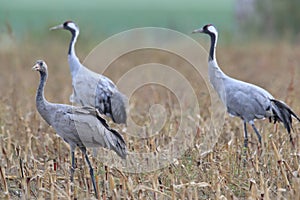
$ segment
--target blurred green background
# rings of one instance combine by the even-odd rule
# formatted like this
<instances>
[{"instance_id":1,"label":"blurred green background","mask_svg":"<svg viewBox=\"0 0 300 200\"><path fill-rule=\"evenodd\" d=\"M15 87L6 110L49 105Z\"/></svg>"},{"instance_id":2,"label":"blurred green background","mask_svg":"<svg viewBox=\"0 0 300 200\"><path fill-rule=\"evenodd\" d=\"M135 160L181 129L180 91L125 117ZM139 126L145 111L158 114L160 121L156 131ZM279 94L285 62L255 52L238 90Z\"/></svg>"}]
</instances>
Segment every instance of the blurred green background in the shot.
<instances>
[{"instance_id":1,"label":"blurred green background","mask_svg":"<svg viewBox=\"0 0 300 200\"><path fill-rule=\"evenodd\" d=\"M81 30L81 40L85 41L84 43L90 46L114 34L137 27L160 27L169 28L190 35L192 30L208 23L214 23L222 33L222 37L221 44L227 42L232 43L232 38L241 40L237 42L256 40L269 40L287 38L293 41L299 41L300 23L300 0L266 0L262 1L256 0L215 0L211 1L203 0L189 0L185 1L173 0L154 0L150 1L134 0L91 0L87 1L69 0L60 1L56 0L51 1L19 0L8 1L6 0L0 0L0 43L5 43L8 35L19 41L30 38L34 38L34 41L40 41L49 37L49 27L59 24L67 20L73 20L78 24ZM63 38L64 33L58 33L55 37L59 39L59 37Z\"/></svg>"},{"instance_id":2,"label":"blurred green background","mask_svg":"<svg viewBox=\"0 0 300 200\"><path fill-rule=\"evenodd\" d=\"M5 0L1 0L0 13L0 22L1 32L11 32L17 39L35 36L36 39L41 39L49 32L48 28L68 20L73 20L79 25L82 34L91 38L108 37L119 32L138 27L161 27L170 28L188 34L194 29L199 27L206 23L214 23L224 31L229 31L233 26L234 14L233 9L234 0L219 0L215 1L193 0L184 1L172 0L153 0L149 1L133 0L128 0L124 1L118 0L91 0L87 1L69 0L60 1L56 0L51 1L17 0L9 1Z\"/></svg>"}]
</instances>

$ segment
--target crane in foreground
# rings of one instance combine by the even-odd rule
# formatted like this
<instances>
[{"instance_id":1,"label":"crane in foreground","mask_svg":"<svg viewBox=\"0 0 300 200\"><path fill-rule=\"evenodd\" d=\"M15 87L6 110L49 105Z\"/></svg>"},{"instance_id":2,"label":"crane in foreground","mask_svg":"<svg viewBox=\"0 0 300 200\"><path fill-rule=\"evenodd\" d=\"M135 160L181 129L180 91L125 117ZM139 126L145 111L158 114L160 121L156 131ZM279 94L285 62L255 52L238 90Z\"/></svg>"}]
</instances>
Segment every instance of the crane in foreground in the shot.
<instances>
[{"instance_id":1,"label":"crane in foreground","mask_svg":"<svg viewBox=\"0 0 300 200\"><path fill-rule=\"evenodd\" d=\"M218 30L211 24L207 24L201 28L193 31L193 33L201 33L208 34L211 40L211 44L209 52L208 65L209 79L214 89L215 89L230 115L239 117L243 120L244 132L244 146L248 147L248 136L246 123L249 123L252 127L257 136L260 143L261 143L261 136L254 123L255 119L269 118L269 122L282 122L288 133L292 144L294 145L291 133L292 127L292 117L293 117L300 121L300 119L288 105L281 101L276 99L267 91L255 85L232 78L225 74L220 68L216 59L216 48L218 37Z\"/></svg>"},{"instance_id":2,"label":"crane in foreground","mask_svg":"<svg viewBox=\"0 0 300 200\"><path fill-rule=\"evenodd\" d=\"M97 109L90 107L76 107L71 105L50 103L44 98L44 88L48 75L47 66L45 62L41 60L38 60L32 69L40 73L40 82L37 90L36 99L36 106L39 113L46 122L55 129L56 133L70 145L71 153L71 180L73 183L73 179L75 167L75 148L78 146L83 153L90 170L90 174L96 198L98 198L98 194L95 182L93 169L88 157L86 147L103 147L115 151L121 158L125 159L127 154L127 149L126 144L122 136L115 130L110 128L104 119L100 115Z\"/></svg>"},{"instance_id":3,"label":"crane in foreground","mask_svg":"<svg viewBox=\"0 0 300 200\"><path fill-rule=\"evenodd\" d=\"M126 96L120 92L116 86L109 78L102 75L94 72L90 70L83 65L81 63L75 52L75 46L77 39L79 35L79 28L73 21L67 21L55 27L50 28L50 30L64 29L70 31L72 37L69 45L68 56L68 61L72 77L73 94L70 97L70 101L73 103L77 103L83 106L91 106L97 108L101 114L103 114L111 118L115 123L122 124L126 124L127 117L126 110Z\"/></svg>"}]
</instances>

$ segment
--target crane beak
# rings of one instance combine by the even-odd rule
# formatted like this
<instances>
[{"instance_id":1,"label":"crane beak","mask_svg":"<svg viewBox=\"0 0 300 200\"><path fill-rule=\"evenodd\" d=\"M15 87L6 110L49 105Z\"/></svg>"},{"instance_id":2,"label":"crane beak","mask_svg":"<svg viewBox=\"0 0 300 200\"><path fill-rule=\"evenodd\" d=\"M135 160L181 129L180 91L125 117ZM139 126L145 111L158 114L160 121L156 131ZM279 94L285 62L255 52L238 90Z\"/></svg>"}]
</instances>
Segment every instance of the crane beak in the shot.
<instances>
[{"instance_id":1,"label":"crane beak","mask_svg":"<svg viewBox=\"0 0 300 200\"><path fill-rule=\"evenodd\" d=\"M60 24L60 25L52 27L49 29L50 31L60 29L64 29L64 28L63 24Z\"/></svg>"},{"instance_id":2,"label":"crane beak","mask_svg":"<svg viewBox=\"0 0 300 200\"><path fill-rule=\"evenodd\" d=\"M40 65L38 63L36 64L32 67L32 71L33 70L37 71L40 70Z\"/></svg>"},{"instance_id":3,"label":"crane beak","mask_svg":"<svg viewBox=\"0 0 300 200\"><path fill-rule=\"evenodd\" d=\"M193 33L203 33L203 29L201 28L199 29L197 29L192 32Z\"/></svg>"}]
</instances>

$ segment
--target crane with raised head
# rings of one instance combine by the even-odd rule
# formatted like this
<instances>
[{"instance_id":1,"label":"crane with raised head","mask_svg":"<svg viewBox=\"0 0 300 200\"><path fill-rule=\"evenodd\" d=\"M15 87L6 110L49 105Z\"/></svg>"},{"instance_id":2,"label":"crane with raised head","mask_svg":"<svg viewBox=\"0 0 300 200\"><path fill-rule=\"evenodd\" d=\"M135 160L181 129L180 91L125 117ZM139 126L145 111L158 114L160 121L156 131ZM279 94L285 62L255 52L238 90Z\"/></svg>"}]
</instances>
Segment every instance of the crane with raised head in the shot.
<instances>
[{"instance_id":1,"label":"crane with raised head","mask_svg":"<svg viewBox=\"0 0 300 200\"><path fill-rule=\"evenodd\" d=\"M203 33L209 35L211 40L210 51L209 49L208 67L209 79L213 87L216 91L222 102L230 115L239 117L243 120L244 132L244 146L247 147L248 143L247 122L251 125L258 138L258 139L261 144L261 136L254 123L255 119L269 118L269 122L282 122L288 133L291 141L293 143L291 132L292 128L292 117L293 117L300 121L300 119L291 108L282 101L276 99L267 91L262 88L250 83L244 82L230 77L221 70L216 59L216 48L218 37L218 30L211 24L207 24L201 28L193 31L193 33Z\"/></svg>"},{"instance_id":2,"label":"crane with raised head","mask_svg":"<svg viewBox=\"0 0 300 200\"><path fill-rule=\"evenodd\" d=\"M120 134L115 130L109 127L105 120L100 115L99 111L92 107L76 107L71 105L51 103L46 100L44 96L44 87L46 83L48 72L46 63L42 60L38 60L32 69L40 73L40 81L36 95L36 106L38 111L42 117L48 124L54 128L56 132L64 141L70 145L71 153L71 180L73 183L73 179L75 167L75 148L78 146L83 153L90 170L90 174L96 198L98 198L98 194L95 181L93 169L88 156L86 147L103 147L115 151L121 158L125 159L127 154L127 149L126 144L121 134Z\"/></svg>"},{"instance_id":3,"label":"crane with raised head","mask_svg":"<svg viewBox=\"0 0 300 200\"><path fill-rule=\"evenodd\" d=\"M67 21L55 27L50 28L50 30L64 29L70 31L72 37L69 45L68 56L68 61L72 77L73 94L70 97L70 101L73 103L77 103L84 106L91 106L97 108L101 114L103 114L111 118L115 123L122 124L126 124L127 117L126 110L126 103L127 99L125 95L121 93L113 82L107 77L101 74L98 74L90 70L83 65L82 64L76 54L75 50L75 46L77 39L79 35L79 27L72 21Z\"/></svg>"}]
</instances>

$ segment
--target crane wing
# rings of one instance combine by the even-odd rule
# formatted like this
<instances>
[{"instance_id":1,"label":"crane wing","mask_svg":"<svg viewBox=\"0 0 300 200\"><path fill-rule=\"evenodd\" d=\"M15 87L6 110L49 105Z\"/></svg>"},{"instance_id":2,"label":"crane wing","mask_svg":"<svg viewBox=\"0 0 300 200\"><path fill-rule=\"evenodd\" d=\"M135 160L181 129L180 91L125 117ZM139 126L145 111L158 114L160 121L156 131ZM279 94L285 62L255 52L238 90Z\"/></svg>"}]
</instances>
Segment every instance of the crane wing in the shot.
<instances>
[{"instance_id":1,"label":"crane wing","mask_svg":"<svg viewBox=\"0 0 300 200\"><path fill-rule=\"evenodd\" d=\"M102 118L98 110L94 108L90 107L74 107L69 114L71 114L73 120L78 134L83 144L87 147L99 147L99 146L114 150L120 157L125 158L127 154L127 150L125 141L120 133L113 129L109 127L104 118Z\"/></svg>"},{"instance_id":2,"label":"crane wing","mask_svg":"<svg viewBox=\"0 0 300 200\"><path fill-rule=\"evenodd\" d=\"M259 87L252 84L240 81L234 79L230 79L225 82L226 86L226 103L228 111L231 114L240 117L248 122L254 119L260 119L268 116L271 108L271 103L270 99L273 96L263 89Z\"/></svg>"}]
</instances>

